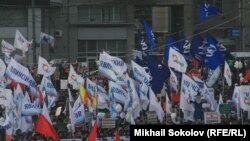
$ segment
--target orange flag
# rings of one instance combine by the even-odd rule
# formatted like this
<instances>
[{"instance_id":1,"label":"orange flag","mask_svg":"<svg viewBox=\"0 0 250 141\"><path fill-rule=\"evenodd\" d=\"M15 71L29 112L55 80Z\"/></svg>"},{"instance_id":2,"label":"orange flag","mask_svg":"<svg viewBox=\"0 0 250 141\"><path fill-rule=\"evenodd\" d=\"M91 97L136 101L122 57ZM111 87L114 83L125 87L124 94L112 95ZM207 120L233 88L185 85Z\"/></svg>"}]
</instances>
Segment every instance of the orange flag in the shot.
<instances>
[{"instance_id":1,"label":"orange flag","mask_svg":"<svg viewBox=\"0 0 250 141\"><path fill-rule=\"evenodd\" d=\"M94 125L91 130L88 136L88 141L96 141L97 128L97 124L95 121Z\"/></svg>"},{"instance_id":2,"label":"orange flag","mask_svg":"<svg viewBox=\"0 0 250 141\"><path fill-rule=\"evenodd\" d=\"M80 84L79 88L79 92L81 96L82 100L83 105L84 104L87 104L88 100L88 94L86 90L82 84Z\"/></svg>"}]
</instances>

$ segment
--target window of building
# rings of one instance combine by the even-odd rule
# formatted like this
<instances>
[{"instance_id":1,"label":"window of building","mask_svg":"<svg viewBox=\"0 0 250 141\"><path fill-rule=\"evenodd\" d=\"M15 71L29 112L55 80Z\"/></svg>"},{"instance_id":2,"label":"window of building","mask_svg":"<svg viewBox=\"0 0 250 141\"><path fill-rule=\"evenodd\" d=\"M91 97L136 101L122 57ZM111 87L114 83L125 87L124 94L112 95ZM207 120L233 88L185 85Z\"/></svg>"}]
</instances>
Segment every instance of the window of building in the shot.
<instances>
[{"instance_id":1,"label":"window of building","mask_svg":"<svg viewBox=\"0 0 250 141\"><path fill-rule=\"evenodd\" d=\"M0 10L0 16L1 18L0 23L0 27L23 27L27 26L28 22L28 13L27 9L21 8L13 8L7 7L9 8L1 7Z\"/></svg>"},{"instance_id":2,"label":"window of building","mask_svg":"<svg viewBox=\"0 0 250 141\"><path fill-rule=\"evenodd\" d=\"M206 2L211 4L217 7L222 11L222 0L206 0Z\"/></svg>"},{"instance_id":3,"label":"window of building","mask_svg":"<svg viewBox=\"0 0 250 141\"><path fill-rule=\"evenodd\" d=\"M109 53L111 55L120 57L123 59L125 59L126 54L127 42L126 40L80 40L78 43L78 60L82 62L84 62L89 58L96 58L98 59L100 52L105 51Z\"/></svg>"},{"instance_id":4,"label":"window of building","mask_svg":"<svg viewBox=\"0 0 250 141\"><path fill-rule=\"evenodd\" d=\"M142 23L143 23L143 20L145 20L150 24L148 25L152 25L152 7L148 6L135 6L135 14L134 12L135 16L135 19Z\"/></svg>"},{"instance_id":5,"label":"window of building","mask_svg":"<svg viewBox=\"0 0 250 141\"><path fill-rule=\"evenodd\" d=\"M112 23L119 22L125 22L126 20L126 6L100 6L96 5L88 6L84 5L86 6L79 6L78 9L78 18L80 23L101 23L114 22Z\"/></svg>"}]
</instances>

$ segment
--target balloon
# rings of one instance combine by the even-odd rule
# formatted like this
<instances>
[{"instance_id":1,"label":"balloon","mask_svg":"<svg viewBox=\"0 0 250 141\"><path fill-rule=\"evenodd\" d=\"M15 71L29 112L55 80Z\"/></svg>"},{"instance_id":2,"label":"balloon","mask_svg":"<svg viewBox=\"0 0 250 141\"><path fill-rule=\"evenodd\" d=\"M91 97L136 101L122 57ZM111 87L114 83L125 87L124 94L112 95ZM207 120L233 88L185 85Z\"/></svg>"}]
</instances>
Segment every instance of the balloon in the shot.
<instances>
[{"instance_id":1,"label":"balloon","mask_svg":"<svg viewBox=\"0 0 250 141\"><path fill-rule=\"evenodd\" d=\"M120 118L123 119L124 119L126 115L124 114L126 113L122 112L120 114Z\"/></svg>"},{"instance_id":2,"label":"balloon","mask_svg":"<svg viewBox=\"0 0 250 141\"><path fill-rule=\"evenodd\" d=\"M122 110L122 106L119 104L117 104L115 108L118 113L119 111L119 114Z\"/></svg>"},{"instance_id":3,"label":"balloon","mask_svg":"<svg viewBox=\"0 0 250 141\"><path fill-rule=\"evenodd\" d=\"M105 113L99 112L97 115L98 118L101 119L105 116Z\"/></svg>"}]
</instances>

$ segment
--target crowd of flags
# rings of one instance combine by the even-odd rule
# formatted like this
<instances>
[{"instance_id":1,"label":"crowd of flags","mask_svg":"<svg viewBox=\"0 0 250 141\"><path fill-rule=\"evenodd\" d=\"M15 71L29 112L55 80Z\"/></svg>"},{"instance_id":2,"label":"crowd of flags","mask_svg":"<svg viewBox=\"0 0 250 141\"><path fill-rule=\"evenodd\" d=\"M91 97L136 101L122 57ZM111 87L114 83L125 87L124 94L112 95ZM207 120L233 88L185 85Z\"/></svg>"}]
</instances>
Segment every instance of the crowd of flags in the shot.
<instances>
[{"instance_id":1,"label":"crowd of flags","mask_svg":"<svg viewBox=\"0 0 250 141\"><path fill-rule=\"evenodd\" d=\"M195 33L190 43L184 35L179 36L180 41L176 42L173 36L168 36L163 56L161 61L155 56L151 54L157 48L154 35L149 25L145 20L144 25L146 39L138 30L138 42L139 46L135 59L127 64L121 58L110 55L104 51L100 53L98 64L98 71L100 76L104 79L108 80L108 88L106 89L95 81L82 77L77 73L71 64L67 80L73 89L79 90L79 96L75 101L72 97L70 89L68 89L68 95L69 103L68 107L69 111L68 115L71 123L71 131L75 132L76 128L81 127L85 121L85 105L90 112L94 112L98 109L108 109L112 118L118 118L120 111L117 110L117 105L122 105L122 110L126 115L126 121L131 124L135 124L135 119L140 117L140 111L155 111L159 122L163 123L165 114L172 114L173 110L171 104L174 99L168 94L169 90L167 87L179 94L180 99L179 102L180 108L184 114L184 120L194 121L193 115L194 111L194 107L187 101L195 99L195 97L199 92L204 97L209 104L209 109L213 111L218 111L218 105L223 103L222 97L218 102L207 90L214 85L222 72L228 85L232 86L232 73L226 60L229 53L227 49L210 34L207 35L205 40L201 35ZM13 46L9 43L3 40L2 43L2 51L8 59L0 60L0 88L0 104L5 107L5 121L0 126L6 128L7 136L13 136L16 130L21 129L24 133L33 128L37 132L49 137L56 141L60 140L58 135L52 124L49 114L51 108L54 107L58 97L58 93L53 85L50 77L54 74L56 67L52 66L45 58L39 56L38 65L38 74L44 77L38 86L35 81L29 70L15 59L10 54L17 49L21 50L24 55L32 45L32 41L28 41L17 29ZM250 112L250 105L249 86L240 86L235 88L233 99L239 108ZM190 65L193 60L208 68L209 72L207 80L201 80L201 77L191 72L189 76ZM203 20L210 16L219 12L219 9L209 4L202 4L200 11L200 19ZM53 48L55 44L54 37L45 33L41 33L40 42L41 46L47 44ZM92 141L96 140L97 122L102 119L97 118L90 131L88 140ZM161 93L165 94L166 107L163 107L156 96ZM39 116L35 124L31 117L35 115ZM246 75L243 80L250 80L250 71ZM115 132L116 139L120 141L119 132ZM15 86L8 87L14 82ZM221 73L221 66L225 68ZM178 122L173 118L174 124ZM168 87L166 82L169 81ZM195 70L199 69L194 67Z\"/></svg>"}]
</instances>

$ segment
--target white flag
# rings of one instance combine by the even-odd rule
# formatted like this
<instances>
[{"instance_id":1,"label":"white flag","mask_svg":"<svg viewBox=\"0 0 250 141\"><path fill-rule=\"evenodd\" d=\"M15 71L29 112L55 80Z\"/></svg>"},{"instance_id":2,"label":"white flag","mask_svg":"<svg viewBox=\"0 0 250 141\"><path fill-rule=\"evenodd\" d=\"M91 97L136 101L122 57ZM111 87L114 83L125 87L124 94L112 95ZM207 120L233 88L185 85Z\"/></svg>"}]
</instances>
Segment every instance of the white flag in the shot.
<instances>
[{"instance_id":1,"label":"white flag","mask_svg":"<svg viewBox=\"0 0 250 141\"><path fill-rule=\"evenodd\" d=\"M187 63L185 59L182 54L181 54L177 51L172 48L169 48L169 56L168 63L169 67L171 67L180 72L181 72L185 73L187 68Z\"/></svg>"},{"instance_id":2,"label":"white flag","mask_svg":"<svg viewBox=\"0 0 250 141\"><path fill-rule=\"evenodd\" d=\"M2 43L2 52L5 53L11 54L15 49L16 48L12 47L14 46L4 40L3 39L1 45Z\"/></svg>"},{"instance_id":3,"label":"white flag","mask_svg":"<svg viewBox=\"0 0 250 141\"><path fill-rule=\"evenodd\" d=\"M20 83L24 84L30 88L31 93L35 95L35 97L38 97L39 96L37 90L37 86L36 81L35 81L27 68L17 62L13 59L11 59L9 64L6 70L6 75L8 76L17 82Z\"/></svg>"},{"instance_id":4,"label":"white flag","mask_svg":"<svg viewBox=\"0 0 250 141\"><path fill-rule=\"evenodd\" d=\"M2 59L0 59L0 78L4 77L5 69L6 71L6 66Z\"/></svg>"},{"instance_id":5,"label":"white flag","mask_svg":"<svg viewBox=\"0 0 250 141\"><path fill-rule=\"evenodd\" d=\"M148 86L150 86L150 82L152 79L152 78L149 72L146 72L146 70L147 68L142 67L135 62L133 61L131 61L132 69L135 79L136 80L147 85Z\"/></svg>"},{"instance_id":6,"label":"white flag","mask_svg":"<svg viewBox=\"0 0 250 141\"><path fill-rule=\"evenodd\" d=\"M155 111L157 114L157 116L159 120L161 123L163 122L164 112L162 108L160 103L158 102L154 93L152 89L150 87L149 90L149 98L150 100L149 111Z\"/></svg>"},{"instance_id":7,"label":"white flag","mask_svg":"<svg viewBox=\"0 0 250 141\"><path fill-rule=\"evenodd\" d=\"M231 80L232 74L230 68L227 62L225 60L224 71L224 76L228 85L231 86L232 84L232 78Z\"/></svg>"},{"instance_id":8,"label":"white flag","mask_svg":"<svg viewBox=\"0 0 250 141\"><path fill-rule=\"evenodd\" d=\"M96 92L96 88L97 90L96 86L97 86L94 82L87 78L86 79L86 88L87 92L93 96L95 96Z\"/></svg>"},{"instance_id":9,"label":"white flag","mask_svg":"<svg viewBox=\"0 0 250 141\"><path fill-rule=\"evenodd\" d=\"M116 101L121 103L124 104L126 103L124 102L126 102L128 98L128 94L127 93L120 85L115 83L116 82L110 81L109 82L109 94L113 94Z\"/></svg>"},{"instance_id":10,"label":"white flag","mask_svg":"<svg viewBox=\"0 0 250 141\"><path fill-rule=\"evenodd\" d=\"M211 70L211 68L209 71L207 81L206 79L206 84L208 87L212 87L218 79L220 75L221 72L220 67L219 65L215 70Z\"/></svg>"},{"instance_id":11,"label":"white flag","mask_svg":"<svg viewBox=\"0 0 250 141\"><path fill-rule=\"evenodd\" d=\"M133 118L136 118L140 116L140 112L142 109L140 102L140 100L137 92L136 89L134 80L128 76L128 73L127 75L128 91L129 94L132 95L132 110L133 110L132 112Z\"/></svg>"},{"instance_id":12,"label":"white flag","mask_svg":"<svg viewBox=\"0 0 250 141\"><path fill-rule=\"evenodd\" d=\"M171 74L170 75L170 84L173 89L178 92L177 85L178 87L178 80L175 74L172 70L173 69L169 69Z\"/></svg>"},{"instance_id":13,"label":"white flag","mask_svg":"<svg viewBox=\"0 0 250 141\"><path fill-rule=\"evenodd\" d=\"M69 105L69 116L71 124L71 129L73 134L75 132L75 128L74 119L73 110L70 102Z\"/></svg>"},{"instance_id":14,"label":"white flag","mask_svg":"<svg viewBox=\"0 0 250 141\"><path fill-rule=\"evenodd\" d=\"M119 76L126 73L127 69L127 65L126 64L121 58L109 55L109 54L104 51L102 54L103 55L103 59L110 60L112 62L112 66L113 70L117 76Z\"/></svg>"},{"instance_id":15,"label":"white flag","mask_svg":"<svg viewBox=\"0 0 250 141\"><path fill-rule=\"evenodd\" d=\"M12 91L8 89L6 89L0 88L0 106L2 104L4 106L10 108L12 107L13 98Z\"/></svg>"},{"instance_id":16,"label":"white flag","mask_svg":"<svg viewBox=\"0 0 250 141\"><path fill-rule=\"evenodd\" d=\"M45 75L43 76L48 77L52 75L53 75L56 69L56 67L52 67L47 61L47 60L40 56L39 55L38 62L38 71L37 73L41 75Z\"/></svg>"},{"instance_id":17,"label":"white flag","mask_svg":"<svg viewBox=\"0 0 250 141\"><path fill-rule=\"evenodd\" d=\"M79 88L79 84L84 84L84 80L81 76L76 73L73 66L71 65L70 64L70 69L68 77L68 83L72 85L73 87L73 89L75 89Z\"/></svg>"},{"instance_id":18,"label":"white flag","mask_svg":"<svg viewBox=\"0 0 250 141\"><path fill-rule=\"evenodd\" d=\"M250 86L248 85L244 85L240 87L239 103L240 106L243 110L248 111L250 110Z\"/></svg>"},{"instance_id":19,"label":"white flag","mask_svg":"<svg viewBox=\"0 0 250 141\"><path fill-rule=\"evenodd\" d=\"M55 41L55 40L53 36L51 35L49 35L45 33L41 32L40 37L40 43L43 44L50 44L50 45L53 49Z\"/></svg>"},{"instance_id":20,"label":"white flag","mask_svg":"<svg viewBox=\"0 0 250 141\"><path fill-rule=\"evenodd\" d=\"M19 31L20 30L16 30L15 39L14 43L14 47L23 51L23 52L27 52L29 48L30 46L31 48L32 41L28 41Z\"/></svg>"},{"instance_id":21,"label":"white flag","mask_svg":"<svg viewBox=\"0 0 250 141\"><path fill-rule=\"evenodd\" d=\"M172 110L172 104L169 98L167 92L166 95L166 113L171 114Z\"/></svg>"}]
</instances>

